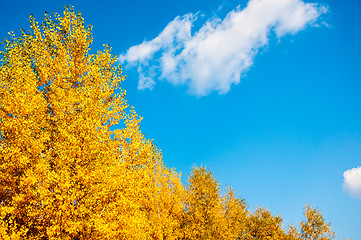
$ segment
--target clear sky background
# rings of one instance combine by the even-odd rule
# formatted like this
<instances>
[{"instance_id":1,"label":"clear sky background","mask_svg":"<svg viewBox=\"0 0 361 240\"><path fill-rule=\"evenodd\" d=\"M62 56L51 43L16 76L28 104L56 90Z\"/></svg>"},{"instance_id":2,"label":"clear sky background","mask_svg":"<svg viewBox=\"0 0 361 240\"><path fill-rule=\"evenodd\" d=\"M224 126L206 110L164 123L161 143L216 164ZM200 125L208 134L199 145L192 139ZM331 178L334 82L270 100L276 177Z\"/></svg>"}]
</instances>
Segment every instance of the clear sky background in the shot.
<instances>
[{"instance_id":1,"label":"clear sky background","mask_svg":"<svg viewBox=\"0 0 361 240\"><path fill-rule=\"evenodd\" d=\"M258 205L269 208L274 214L280 214L284 219L285 226L291 223L295 225L302 219L304 205L309 204L320 209L339 237L361 240L361 167L361 135L361 2L353 0L325 0L312 2L297 0L240 0L181 0L85 1L81 0L65 1L33 1L1 0L0 15L0 37L6 37L9 30L18 34L20 28L28 28L28 16L33 13L40 22L45 11L61 13L64 5L74 5L76 10L81 12L87 23L92 24L94 41L91 51L102 50L105 43L110 45L124 67L124 74L128 76L123 86L127 91L127 100L144 119L141 128L146 137L154 140L155 144L163 151L165 164L182 173L184 182L192 166L204 165L212 171L223 188L231 186L245 199L252 210Z\"/></svg>"}]
</instances>

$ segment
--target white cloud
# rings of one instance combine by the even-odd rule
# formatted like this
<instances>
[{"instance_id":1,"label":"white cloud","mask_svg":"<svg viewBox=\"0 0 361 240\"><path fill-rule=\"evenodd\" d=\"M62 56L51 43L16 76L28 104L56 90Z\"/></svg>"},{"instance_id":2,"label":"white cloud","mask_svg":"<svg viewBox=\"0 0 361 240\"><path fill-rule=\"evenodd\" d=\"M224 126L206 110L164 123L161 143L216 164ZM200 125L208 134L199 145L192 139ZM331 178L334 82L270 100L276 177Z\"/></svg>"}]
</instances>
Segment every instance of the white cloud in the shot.
<instances>
[{"instance_id":1,"label":"white cloud","mask_svg":"<svg viewBox=\"0 0 361 240\"><path fill-rule=\"evenodd\" d=\"M357 197L357 196L361 196L361 167L357 167L357 168L350 169L344 172L343 176L344 178L343 186L346 191L351 195Z\"/></svg>"},{"instance_id":2,"label":"white cloud","mask_svg":"<svg viewBox=\"0 0 361 240\"><path fill-rule=\"evenodd\" d=\"M222 94L228 92L232 84L238 84L243 73L245 73L253 63L253 60L259 49L267 45L271 31L275 32L278 38L288 34L294 34L317 21L320 15L326 12L326 8L314 3L306 3L300 0L250 0L244 9L238 8L228 13L224 20L212 16L199 30L192 34L191 29L197 18L197 14L188 14L176 17L157 37L150 41L145 41L141 44L132 47L124 54L119 57L120 61L128 66L137 66L140 77L138 89L152 88L157 78L166 80L175 85L187 84L191 93L199 96L206 95L212 91L216 91Z\"/></svg>"}]
</instances>

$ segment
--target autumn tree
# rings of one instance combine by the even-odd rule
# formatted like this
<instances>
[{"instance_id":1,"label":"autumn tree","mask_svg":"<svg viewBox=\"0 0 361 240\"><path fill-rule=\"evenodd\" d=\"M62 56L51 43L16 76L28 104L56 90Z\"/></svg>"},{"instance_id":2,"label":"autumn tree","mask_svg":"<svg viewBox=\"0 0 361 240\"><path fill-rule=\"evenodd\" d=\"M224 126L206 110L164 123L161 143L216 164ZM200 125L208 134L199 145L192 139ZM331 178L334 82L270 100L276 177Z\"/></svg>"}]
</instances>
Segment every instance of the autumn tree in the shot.
<instances>
[{"instance_id":1,"label":"autumn tree","mask_svg":"<svg viewBox=\"0 0 361 240\"><path fill-rule=\"evenodd\" d=\"M319 210L315 209L308 205L307 204L304 210L304 215L306 218L306 220L300 222L299 226L300 230L299 232L296 227L290 225L288 229L286 239L289 240L329 240L335 238L335 233L331 229L330 223L326 223L322 214Z\"/></svg>"},{"instance_id":2,"label":"autumn tree","mask_svg":"<svg viewBox=\"0 0 361 240\"><path fill-rule=\"evenodd\" d=\"M223 239L249 239L250 237L249 232L247 227L249 219L248 214L249 216L249 210L247 209L247 205L244 199L238 198L235 193L231 188L227 188L227 192L223 200L224 214L226 229Z\"/></svg>"},{"instance_id":3,"label":"autumn tree","mask_svg":"<svg viewBox=\"0 0 361 240\"><path fill-rule=\"evenodd\" d=\"M212 176L211 172L204 167L194 167L189 177L185 203L186 205L186 210L184 218L184 238L193 240L198 239L221 239L225 231L225 222L222 213L222 200L219 185L216 179Z\"/></svg>"},{"instance_id":4,"label":"autumn tree","mask_svg":"<svg viewBox=\"0 0 361 240\"><path fill-rule=\"evenodd\" d=\"M331 225L328 223L326 223L324 218L321 212L316 209L315 209L310 206L306 205L304 212L304 214L306 218L306 220L301 222L300 225L301 234L301 238L305 240L327 240L335 238L335 234L331 229Z\"/></svg>"},{"instance_id":5,"label":"autumn tree","mask_svg":"<svg viewBox=\"0 0 361 240\"><path fill-rule=\"evenodd\" d=\"M176 172L165 167L162 161L161 154L154 146L152 141L146 140L139 130L140 117L133 111L126 111L125 90L121 89L121 82L125 79L121 74L121 67L115 64L117 58L111 55L109 46L95 54L88 53L92 42L91 27L85 27L83 18L71 8L66 8L62 16L56 14L52 17L46 13L43 23L39 25L33 17L30 18L30 31L24 32L18 37L12 36L4 42L0 68L0 232L2 239L152 239L162 239L164 235L171 236L178 226L178 215L182 213L181 193L183 188ZM116 130L112 130L114 126L121 126Z\"/></svg>"},{"instance_id":6,"label":"autumn tree","mask_svg":"<svg viewBox=\"0 0 361 240\"><path fill-rule=\"evenodd\" d=\"M250 218L248 222L248 229L250 237L249 239L273 239L278 240L285 239L285 233L282 228L283 219L279 215L273 216L271 212L267 209L259 207L252 213L250 213Z\"/></svg>"},{"instance_id":7,"label":"autumn tree","mask_svg":"<svg viewBox=\"0 0 361 240\"><path fill-rule=\"evenodd\" d=\"M291 224L291 225L288 226L287 231L286 238L284 239L289 240L301 240L301 235L299 231L298 231L296 227Z\"/></svg>"}]
</instances>

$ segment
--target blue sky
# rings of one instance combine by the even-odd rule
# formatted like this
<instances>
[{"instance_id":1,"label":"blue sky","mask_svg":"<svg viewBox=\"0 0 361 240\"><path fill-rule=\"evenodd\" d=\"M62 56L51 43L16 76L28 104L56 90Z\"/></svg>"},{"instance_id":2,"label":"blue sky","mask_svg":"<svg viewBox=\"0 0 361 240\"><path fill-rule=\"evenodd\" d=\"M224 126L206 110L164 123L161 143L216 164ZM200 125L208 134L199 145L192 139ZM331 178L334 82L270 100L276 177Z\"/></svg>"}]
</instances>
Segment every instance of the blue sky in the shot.
<instances>
[{"instance_id":1,"label":"blue sky","mask_svg":"<svg viewBox=\"0 0 361 240\"><path fill-rule=\"evenodd\" d=\"M10 1L2 0L0 13L0 37L6 37L9 30L19 34L19 29L28 27L27 19L31 13L40 21L45 11L61 12L64 5L72 5L83 14L86 22L93 25L93 51L101 49L103 44L109 44L113 49L113 53L119 55L127 78L123 85L127 92L128 101L144 119L142 123L142 132L163 151L165 164L183 173L183 181L193 165L204 165L212 170L222 187L232 186L241 197L245 198L251 209L261 205L282 216L286 225L290 223L297 224L302 218L304 204L310 204L323 212L327 221L331 223L339 238L361 239L361 225L360 170L355 168L361 166L361 14L361 4L357 1L347 0L343 1L329 0L316 1L282 0L236 1L232 0L132 1Z\"/></svg>"}]
</instances>

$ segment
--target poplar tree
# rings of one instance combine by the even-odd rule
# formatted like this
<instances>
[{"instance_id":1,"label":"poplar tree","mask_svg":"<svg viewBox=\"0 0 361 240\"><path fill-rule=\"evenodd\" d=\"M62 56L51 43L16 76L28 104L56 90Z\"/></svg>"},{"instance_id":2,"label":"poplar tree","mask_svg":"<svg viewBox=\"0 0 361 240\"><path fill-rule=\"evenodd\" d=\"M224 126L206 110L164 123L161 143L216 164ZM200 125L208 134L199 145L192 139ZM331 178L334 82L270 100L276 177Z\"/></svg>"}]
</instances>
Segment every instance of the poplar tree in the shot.
<instances>
[{"instance_id":1,"label":"poplar tree","mask_svg":"<svg viewBox=\"0 0 361 240\"><path fill-rule=\"evenodd\" d=\"M182 213L183 206L177 194L183 190L178 174L163 165L161 154L154 146L151 140L146 140L139 129L140 118L133 110L129 111L121 84L124 78L121 74L121 67L116 64L116 56L112 56L110 47L106 46L104 50L91 55L89 51L92 41L91 26L86 27L80 13L76 13L72 8L66 8L62 16L56 14L53 18L47 13L41 25L30 16L30 31L24 32L18 38L13 35L4 42L0 68L0 232L2 239L149 239L162 239L163 235L171 236L177 227L177 216Z\"/></svg>"},{"instance_id":2,"label":"poplar tree","mask_svg":"<svg viewBox=\"0 0 361 240\"><path fill-rule=\"evenodd\" d=\"M247 225L249 221L249 210L247 209L247 205L244 199L238 198L235 193L231 188L228 188L226 195L224 198L224 215L226 226L226 231L224 239L250 239L249 231L248 230Z\"/></svg>"},{"instance_id":3,"label":"poplar tree","mask_svg":"<svg viewBox=\"0 0 361 240\"><path fill-rule=\"evenodd\" d=\"M282 224L283 220L280 216L273 216L269 210L264 208L258 207L254 212L250 214L248 224L248 229L250 237L249 239L272 239L279 240L286 239L286 235L282 228Z\"/></svg>"},{"instance_id":4,"label":"poplar tree","mask_svg":"<svg viewBox=\"0 0 361 240\"><path fill-rule=\"evenodd\" d=\"M210 171L203 167L194 167L189 177L185 203L186 203L186 209L184 221L184 229L185 239L220 239L224 238L225 232L225 220L222 214L223 208L219 184Z\"/></svg>"},{"instance_id":5,"label":"poplar tree","mask_svg":"<svg viewBox=\"0 0 361 240\"><path fill-rule=\"evenodd\" d=\"M308 205L307 204L304 210L304 215L307 219L305 221L301 221L300 226L300 231L301 239L308 240L330 240L336 237L334 232L331 229L331 225L325 221L325 220L322 214L319 210L315 209Z\"/></svg>"}]
</instances>

